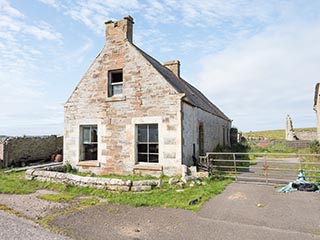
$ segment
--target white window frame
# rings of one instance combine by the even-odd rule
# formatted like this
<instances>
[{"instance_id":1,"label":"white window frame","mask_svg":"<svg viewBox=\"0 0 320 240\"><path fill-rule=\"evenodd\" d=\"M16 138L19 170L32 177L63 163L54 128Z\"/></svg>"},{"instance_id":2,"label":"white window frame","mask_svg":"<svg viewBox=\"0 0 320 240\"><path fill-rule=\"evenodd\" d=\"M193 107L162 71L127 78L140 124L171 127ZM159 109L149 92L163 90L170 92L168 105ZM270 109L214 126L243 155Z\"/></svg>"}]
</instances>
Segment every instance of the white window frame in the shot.
<instances>
[{"instance_id":1,"label":"white window frame","mask_svg":"<svg viewBox=\"0 0 320 240\"><path fill-rule=\"evenodd\" d=\"M85 146L88 145L96 145L97 150L97 157L95 158L98 158L98 125L93 124L91 125L80 125L80 161L90 161L99 160L97 159L86 159L85 156ZM89 141L85 141L84 132L85 132L84 130L85 128L89 128L89 133L90 131L89 137ZM95 130L96 132L96 141L93 141L92 138L92 131Z\"/></svg>"},{"instance_id":2,"label":"white window frame","mask_svg":"<svg viewBox=\"0 0 320 240\"><path fill-rule=\"evenodd\" d=\"M113 70L109 71L108 78L109 78L108 93L108 97L117 96L121 96L123 93L123 70L121 69L117 69L119 70ZM122 75L122 81L120 82L113 82L113 74L118 74L116 73L121 73ZM114 91L114 86L121 86L121 93L115 94Z\"/></svg>"},{"instance_id":3,"label":"white window frame","mask_svg":"<svg viewBox=\"0 0 320 240\"><path fill-rule=\"evenodd\" d=\"M159 152L159 144L160 146L159 139L159 124L157 123L142 123L140 124L136 124L136 131L137 135L136 146L137 152L136 156L137 162L138 163L158 164L160 159ZM139 126L143 126L143 125L147 126L147 141L143 142L139 142L139 135L138 137L139 131ZM156 125L157 127L157 142L150 142L150 125ZM145 152L139 152L139 144L143 145L147 145L147 151ZM150 151L150 145L157 145L156 147L158 151L157 153L151 152ZM145 155L147 156L147 160L145 161L140 161L139 159L139 155ZM150 161L150 156L157 156L157 161Z\"/></svg>"}]
</instances>

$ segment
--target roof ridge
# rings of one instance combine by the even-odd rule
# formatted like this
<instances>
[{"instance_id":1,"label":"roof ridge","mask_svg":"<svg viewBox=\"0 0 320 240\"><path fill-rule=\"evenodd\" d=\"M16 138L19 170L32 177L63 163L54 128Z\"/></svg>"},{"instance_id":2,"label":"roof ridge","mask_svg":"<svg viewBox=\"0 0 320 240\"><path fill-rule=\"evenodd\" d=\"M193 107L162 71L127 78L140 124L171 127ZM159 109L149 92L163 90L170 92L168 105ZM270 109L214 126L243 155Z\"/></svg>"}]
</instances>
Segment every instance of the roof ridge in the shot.
<instances>
[{"instance_id":1,"label":"roof ridge","mask_svg":"<svg viewBox=\"0 0 320 240\"><path fill-rule=\"evenodd\" d=\"M185 93L187 99L189 103L201 109L226 120L232 121L214 104L199 90L191 84L185 80L180 77L176 76L171 70L164 66L157 60L132 43L130 44L135 47L142 55L167 81L177 92L181 93Z\"/></svg>"}]
</instances>

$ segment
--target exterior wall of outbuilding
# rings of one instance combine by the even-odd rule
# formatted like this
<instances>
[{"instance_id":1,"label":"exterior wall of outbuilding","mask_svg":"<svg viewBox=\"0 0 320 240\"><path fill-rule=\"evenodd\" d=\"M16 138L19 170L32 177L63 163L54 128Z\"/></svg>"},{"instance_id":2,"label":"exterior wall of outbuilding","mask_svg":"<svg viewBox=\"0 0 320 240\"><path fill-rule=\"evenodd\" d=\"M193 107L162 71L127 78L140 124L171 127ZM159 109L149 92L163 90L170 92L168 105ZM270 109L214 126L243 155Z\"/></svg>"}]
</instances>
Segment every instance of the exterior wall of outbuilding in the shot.
<instances>
[{"instance_id":1,"label":"exterior wall of outbuilding","mask_svg":"<svg viewBox=\"0 0 320 240\"><path fill-rule=\"evenodd\" d=\"M183 145L183 163L189 166L193 165L193 157L194 153L197 160L200 154L199 151L199 127L202 123L204 134L204 153L208 152L212 152L219 143L221 146L226 145L230 145L230 139L229 135L231 126L231 122L216 116L201 109L193 106L187 103L183 102L182 107L183 116L182 121L183 129L182 127Z\"/></svg>"}]
</instances>

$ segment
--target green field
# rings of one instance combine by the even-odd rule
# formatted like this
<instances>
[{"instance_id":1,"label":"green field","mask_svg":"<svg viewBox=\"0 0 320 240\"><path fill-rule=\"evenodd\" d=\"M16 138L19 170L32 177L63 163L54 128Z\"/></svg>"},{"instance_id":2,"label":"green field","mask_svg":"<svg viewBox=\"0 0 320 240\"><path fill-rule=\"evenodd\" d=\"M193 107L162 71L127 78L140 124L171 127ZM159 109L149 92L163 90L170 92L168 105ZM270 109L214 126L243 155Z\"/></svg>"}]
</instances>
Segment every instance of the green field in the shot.
<instances>
[{"instance_id":1,"label":"green field","mask_svg":"<svg viewBox=\"0 0 320 240\"><path fill-rule=\"evenodd\" d=\"M269 130L261 131L249 132L243 133L243 136L246 138L254 137L255 138L262 138L272 140L285 140L285 130L283 129L279 129L281 130ZM297 128L294 130L299 131L316 131L316 128Z\"/></svg>"}]
</instances>

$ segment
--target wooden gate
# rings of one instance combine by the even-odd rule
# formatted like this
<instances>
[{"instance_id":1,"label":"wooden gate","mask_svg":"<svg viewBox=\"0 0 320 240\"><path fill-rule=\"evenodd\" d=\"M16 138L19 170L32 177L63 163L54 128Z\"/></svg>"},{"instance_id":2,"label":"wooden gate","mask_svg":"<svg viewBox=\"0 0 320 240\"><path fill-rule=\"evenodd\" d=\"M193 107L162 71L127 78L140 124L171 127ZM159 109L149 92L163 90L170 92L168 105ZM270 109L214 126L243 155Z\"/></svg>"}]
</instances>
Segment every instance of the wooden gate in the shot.
<instances>
[{"instance_id":1,"label":"wooden gate","mask_svg":"<svg viewBox=\"0 0 320 240\"><path fill-rule=\"evenodd\" d=\"M303 169L305 173L307 181L312 182L320 182L320 154L296 154L274 153L232 153L210 152L205 155L207 156L200 157L200 167L207 169L207 170L211 176L219 177L234 178L236 182L252 183L275 184L280 184L292 182L296 179L300 169Z\"/></svg>"}]
</instances>

